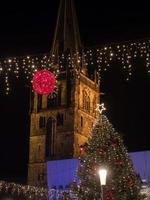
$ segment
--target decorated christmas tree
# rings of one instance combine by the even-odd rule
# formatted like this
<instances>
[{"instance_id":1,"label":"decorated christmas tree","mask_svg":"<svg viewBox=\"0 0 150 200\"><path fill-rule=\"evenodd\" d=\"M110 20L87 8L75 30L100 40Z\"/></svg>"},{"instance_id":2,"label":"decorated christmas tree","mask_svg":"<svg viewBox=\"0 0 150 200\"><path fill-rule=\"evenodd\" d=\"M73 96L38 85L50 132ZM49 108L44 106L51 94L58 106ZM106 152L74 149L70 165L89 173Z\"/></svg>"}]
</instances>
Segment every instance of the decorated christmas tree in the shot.
<instances>
[{"instance_id":1,"label":"decorated christmas tree","mask_svg":"<svg viewBox=\"0 0 150 200\"><path fill-rule=\"evenodd\" d=\"M100 181L98 173L99 169L103 168L107 169L107 180L106 184L103 189L103 194L104 200L140 200L144 198L140 194L140 181L137 177L133 169L132 163L129 158L127 150L124 145L122 138L120 134L116 132L112 125L109 121L106 116L101 115L93 127L91 134L91 138L89 139L88 144L83 147L80 158L80 163L78 171L78 175L80 179L80 182L77 187L75 187L79 200L101 200L101 192Z\"/></svg>"}]
</instances>

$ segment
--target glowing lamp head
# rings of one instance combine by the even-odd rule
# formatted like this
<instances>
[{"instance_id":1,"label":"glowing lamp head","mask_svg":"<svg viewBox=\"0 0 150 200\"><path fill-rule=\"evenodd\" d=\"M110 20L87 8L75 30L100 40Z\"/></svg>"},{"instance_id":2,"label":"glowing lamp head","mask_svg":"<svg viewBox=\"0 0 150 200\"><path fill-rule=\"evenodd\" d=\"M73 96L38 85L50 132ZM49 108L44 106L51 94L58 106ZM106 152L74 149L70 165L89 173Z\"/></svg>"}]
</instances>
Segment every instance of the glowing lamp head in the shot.
<instances>
[{"instance_id":1,"label":"glowing lamp head","mask_svg":"<svg viewBox=\"0 0 150 200\"><path fill-rule=\"evenodd\" d=\"M33 76L32 84L33 86L34 91L39 94L44 95L48 95L54 91L56 83L56 79L54 74L51 72L47 70L40 70L36 72Z\"/></svg>"},{"instance_id":2,"label":"glowing lamp head","mask_svg":"<svg viewBox=\"0 0 150 200\"><path fill-rule=\"evenodd\" d=\"M103 169L99 169L98 174L99 172L100 181L101 185L106 185L107 171L106 169L102 168Z\"/></svg>"}]
</instances>

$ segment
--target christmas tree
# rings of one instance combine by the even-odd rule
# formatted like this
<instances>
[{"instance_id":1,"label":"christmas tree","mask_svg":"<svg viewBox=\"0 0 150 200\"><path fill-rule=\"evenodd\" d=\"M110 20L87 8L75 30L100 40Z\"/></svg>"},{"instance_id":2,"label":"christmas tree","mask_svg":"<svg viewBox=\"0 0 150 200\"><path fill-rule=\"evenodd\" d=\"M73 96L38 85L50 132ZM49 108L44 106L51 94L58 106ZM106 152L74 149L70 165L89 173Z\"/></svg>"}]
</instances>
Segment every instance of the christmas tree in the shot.
<instances>
[{"instance_id":1,"label":"christmas tree","mask_svg":"<svg viewBox=\"0 0 150 200\"><path fill-rule=\"evenodd\" d=\"M123 143L122 137L118 134L110 123L106 116L102 115L93 127L91 137L88 142L82 150L80 158L80 163L78 171L78 175L80 179L80 183L75 189L78 196L79 200L101 200L101 192L100 181L99 177L98 172L101 167L104 167L108 171L107 178L107 182L104 188L103 187L103 192L104 200L140 200L144 198L140 194L140 181L137 177L133 169L132 161L129 158L127 150Z\"/></svg>"}]
</instances>

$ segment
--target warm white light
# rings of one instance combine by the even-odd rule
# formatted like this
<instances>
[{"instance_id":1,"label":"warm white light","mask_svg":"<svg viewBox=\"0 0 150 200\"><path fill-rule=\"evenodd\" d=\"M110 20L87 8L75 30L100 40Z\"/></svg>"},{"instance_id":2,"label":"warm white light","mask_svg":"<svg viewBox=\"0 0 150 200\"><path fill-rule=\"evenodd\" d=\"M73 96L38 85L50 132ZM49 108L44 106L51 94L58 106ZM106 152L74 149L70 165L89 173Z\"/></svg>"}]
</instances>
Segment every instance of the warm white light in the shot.
<instances>
[{"instance_id":1,"label":"warm white light","mask_svg":"<svg viewBox=\"0 0 150 200\"><path fill-rule=\"evenodd\" d=\"M100 114L104 113L102 112L106 110L106 109L104 105L104 103L100 104L97 104L97 106L95 110L99 112Z\"/></svg>"},{"instance_id":2,"label":"warm white light","mask_svg":"<svg viewBox=\"0 0 150 200\"><path fill-rule=\"evenodd\" d=\"M101 185L106 185L107 171L106 169L100 169L99 172L100 181Z\"/></svg>"}]
</instances>

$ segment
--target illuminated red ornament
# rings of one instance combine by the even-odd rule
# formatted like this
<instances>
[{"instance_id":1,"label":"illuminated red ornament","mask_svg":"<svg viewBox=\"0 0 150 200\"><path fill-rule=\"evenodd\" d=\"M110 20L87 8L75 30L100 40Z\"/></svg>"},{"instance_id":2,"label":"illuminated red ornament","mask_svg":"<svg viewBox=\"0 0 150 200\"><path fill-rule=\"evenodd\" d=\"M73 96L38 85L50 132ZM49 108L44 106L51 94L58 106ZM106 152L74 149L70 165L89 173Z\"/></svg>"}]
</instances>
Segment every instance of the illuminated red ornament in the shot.
<instances>
[{"instance_id":1,"label":"illuminated red ornament","mask_svg":"<svg viewBox=\"0 0 150 200\"><path fill-rule=\"evenodd\" d=\"M105 152L105 147L104 146L100 146L100 148L99 146L97 150L100 156L103 157L106 151Z\"/></svg>"},{"instance_id":2,"label":"illuminated red ornament","mask_svg":"<svg viewBox=\"0 0 150 200\"><path fill-rule=\"evenodd\" d=\"M119 159L116 159L114 163L115 163L115 165L119 166L123 166L124 163L123 160Z\"/></svg>"},{"instance_id":3,"label":"illuminated red ornament","mask_svg":"<svg viewBox=\"0 0 150 200\"><path fill-rule=\"evenodd\" d=\"M106 190L104 194L105 195L105 199L108 200L114 200L115 198L114 197L113 190Z\"/></svg>"},{"instance_id":4,"label":"illuminated red ornament","mask_svg":"<svg viewBox=\"0 0 150 200\"><path fill-rule=\"evenodd\" d=\"M39 94L44 95L48 95L54 91L56 83L56 79L54 74L51 72L47 70L40 70L34 74L33 77L33 83L32 83L34 91Z\"/></svg>"},{"instance_id":5,"label":"illuminated red ornament","mask_svg":"<svg viewBox=\"0 0 150 200\"><path fill-rule=\"evenodd\" d=\"M128 188L129 187L131 187L135 184L134 183L132 176L128 176L126 179Z\"/></svg>"},{"instance_id":6,"label":"illuminated red ornament","mask_svg":"<svg viewBox=\"0 0 150 200\"><path fill-rule=\"evenodd\" d=\"M83 154L84 150L84 149L81 145L80 150L80 155Z\"/></svg>"}]
</instances>

